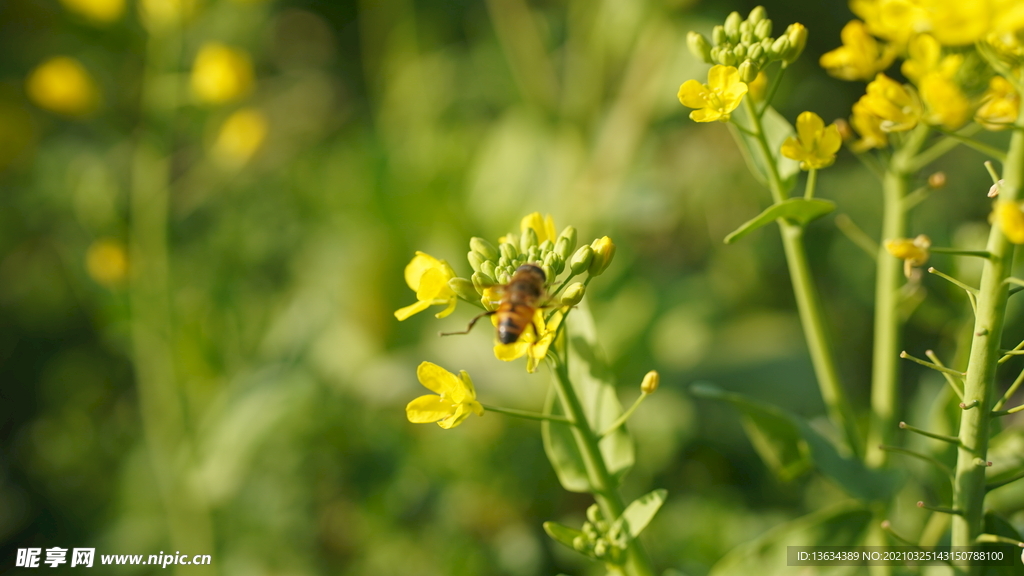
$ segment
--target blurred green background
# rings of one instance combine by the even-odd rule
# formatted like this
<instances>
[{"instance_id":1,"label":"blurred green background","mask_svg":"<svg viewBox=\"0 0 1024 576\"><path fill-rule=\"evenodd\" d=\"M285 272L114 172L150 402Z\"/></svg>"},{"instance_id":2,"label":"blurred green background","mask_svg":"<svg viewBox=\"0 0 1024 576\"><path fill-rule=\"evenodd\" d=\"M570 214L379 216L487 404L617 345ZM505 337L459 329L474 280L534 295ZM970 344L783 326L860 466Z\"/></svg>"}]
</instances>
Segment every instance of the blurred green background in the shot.
<instances>
[{"instance_id":1,"label":"blurred green background","mask_svg":"<svg viewBox=\"0 0 1024 576\"><path fill-rule=\"evenodd\" d=\"M615 263L588 294L625 403L630 403L646 370L662 371L662 387L630 425L638 446L637 464L622 488L628 498L665 486L670 499L644 537L658 566L702 576L729 548L842 496L819 478L782 484L766 471L730 410L690 399L687 385L708 380L815 417L822 409L803 342L778 237L769 227L730 247L721 238L768 204L723 125L694 125L676 99L679 83L706 75L684 46L688 29L707 31L731 10L749 11L755 3L684 0L297 0L272 2L217 0L5 0L0 3L0 490L2 572L13 571L16 548L95 546L98 554L149 554L175 550L174 523L211 555L216 574L469 575L599 574L604 571L546 539L542 520L580 524L589 497L563 492L545 458L537 424L489 414L449 431L406 422L403 405L422 392L414 370L423 359L471 372L484 403L539 410L549 380L493 358L486 328L458 340L436 338L437 331L461 329L474 312L465 304L444 321L423 313L400 324L391 313L415 300L401 273L416 249L447 260L465 276L468 237L498 238L533 210L553 214L558 228L573 224L583 240L609 234L619 247ZM873 264L827 218L811 227L809 244L844 376L859 407L867 404ZM776 105L791 120L808 108L827 119L846 116L864 86L830 79L816 65L818 56L839 44L838 31L851 16L842 2L779 1L765 3L778 31L796 20L810 28L809 49L783 82ZM987 177L976 152L958 151L940 162L951 183L912 215L911 232L929 234L937 245L975 245L985 233ZM964 328L966 301L951 288L926 278L908 328L906 349L949 353ZM878 232L879 185L847 154L820 175L819 191L873 235ZM55 55L75 58L87 75L76 94L39 102L26 80ZM189 88L197 56L211 41L232 47L225 66L211 72L215 87L237 82L218 98ZM140 225L138 191L147 177L167 183L164 215ZM940 383L905 365L905 397L923 411ZM148 361L138 345L149 322L159 335ZM163 395L146 407L146 365ZM160 28L160 14L187 11L180 27ZM971 277L960 261L937 257L935 265ZM166 433L171 449L154 455L151 438ZM39 90L59 91L71 81L62 76ZM157 239L134 253L133 234ZM152 567L120 567L117 573L153 573ZM166 237L166 278L157 261ZM1015 307L1008 332L1021 336Z\"/></svg>"}]
</instances>

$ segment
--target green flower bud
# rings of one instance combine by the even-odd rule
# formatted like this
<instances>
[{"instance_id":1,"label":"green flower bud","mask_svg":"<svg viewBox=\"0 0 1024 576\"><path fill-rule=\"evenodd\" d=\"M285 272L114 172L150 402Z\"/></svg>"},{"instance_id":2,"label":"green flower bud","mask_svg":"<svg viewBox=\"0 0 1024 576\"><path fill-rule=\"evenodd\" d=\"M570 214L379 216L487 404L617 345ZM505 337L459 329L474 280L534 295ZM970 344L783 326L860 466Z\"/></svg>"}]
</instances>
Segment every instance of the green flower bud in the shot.
<instances>
[{"instance_id":1,"label":"green flower bud","mask_svg":"<svg viewBox=\"0 0 1024 576\"><path fill-rule=\"evenodd\" d=\"M712 63L721 63L721 56L723 49L719 47L713 47L710 52L710 55L712 59Z\"/></svg>"},{"instance_id":2,"label":"green flower bud","mask_svg":"<svg viewBox=\"0 0 1024 576\"><path fill-rule=\"evenodd\" d=\"M539 253L542 254L548 253L553 250L554 246L551 240L546 239L544 242L539 245Z\"/></svg>"},{"instance_id":3,"label":"green flower bud","mask_svg":"<svg viewBox=\"0 0 1024 576\"><path fill-rule=\"evenodd\" d=\"M556 243L554 250L554 253L560 256L563 260L572 254L572 250L576 247L572 244L570 244L570 238L560 237Z\"/></svg>"},{"instance_id":4,"label":"green flower bud","mask_svg":"<svg viewBox=\"0 0 1024 576\"><path fill-rule=\"evenodd\" d=\"M640 387L643 394L650 394L657 390L660 383L660 376L657 371L651 370L644 377Z\"/></svg>"},{"instance_id":5,"label":"green flower bud","mask_svg":"<svg viewBox=\"0 0 1024 576\"><path fill-rule=\"evenodd\" d=\"M584 534L588 539L592 541L599 537L598 532L594 526L591 522L584 522L584 523L581 529ZM589 507L588 510L589 513Z\"/></svg>"},{"instance_id":6,"label":"green flower bud","mask_svg":"<svg viewBox=\"0 0 1024 576\"><path fill-rule=\"evenodd\" d=\"M747 33L751 33L753 30L752 24L748 21L742 21L739 26L739 31L741 36Z\"/></svg>"},{"instance_id":7,"label":"green flower bud","mask_svg":"<svg viewBox=\"0 0 1024 576\"><path fill-rule=\"evenodd\" d=\"M510 262L505 256L501 256L498 260L497 263L497 267L501 268L507 266L511 263Z\"/></svg>"},{"instance_id":8,"label":"green flower bud","mask_svg":"<svg viewBox=\"0 0 1024 576\"><path fill-rule=\"evenodd\" d=\"M480 295L477 291L472 281L468 279L458 277L454 277L448 281L448 285L455 293L461 299L472 302L477 300Z\"/></svg>"},{"instance_id":9,"label":"green flower bud","mask_svg":"<svg viewBox=\"0 0 1024 576\"><path fill-rule=\"evenodd\" d=\"M772 20L764 19L757 23L754 29L754 35L759 41L770 37L772 32Z\"/></svg>"},{"instance_id":10,"label":"green flower bud","mask_svg":"<svg viewBox=\"0 0 1024 576\"><path fill-rule=\"evenodd\" d=\"M692 54L698 59L708 63L712 63L711 54L711 46L703 35L694 31L690 31L687 36L687 45Z\"/></svg>"},{"instance_id":11,"label":"green flower bud","mask_svg":"<svg viewBox=\"0 0 1024 576\"><path fill-rule=\"evenodd\" d=\"M602 520L603 520L603 515L601 512L599 507L595 504L591 504L586 511L586 516L589 522L593 524L596 524Z\"/></svg>"},{"instance_id":12,"label":"green flower bud","mask_svg":"<svg viewBox=\"0 0 1024 576\"><path fill-rule=\"evenodd\" d=\"M480 271L482 263L487 260L483 256L475 251L470 251L467 256L469 263L474 271Z\"/></svg>"},{"instance_id":13,"label":"green flower bud","mask_svg":"<svg viewBox=\"0 0 1024 576\"><path fill-rule=\"evenodd\" d=\"M518 234L514 233L508 233L505 237L505 241L513 246L517 251L520 243L520 238Z\"/></svg>"},{"instance_id":14,"label":"green flower bud","mask_svg":"<svg viewBox=\"0 0 1024 576\"><path fill-rule=\"evenodd\" d=\"M582 273L588 269L593 259L593 251L592 247L588 245L585 245L576 250L569 262L570 269L573 275L577 275Z\"/></svg>"},{"instance_id":15,"label":"green flower bud","mask_svg":"<svg viewBox=\"0 0 1024 576\"><path fill-rule=\"evenodd\" d=\"M723 65L730 66L735 66L737 63L737 59L734 54L731 50L723 50L720 54L720 61Z\"/></svg>"},{"instance_id":16,"label":"green flower bud","mask_svg":"<svg viewBox=\"0 0 1024 576\"><path fill-rule=\"evenodd\" d=\"M739 67L739 73L742 81L746 83L750 83L757 77L759 70L757 66L750 60L745 60Z\"/></svg>"},{"instance_id":17,"label":"green flower bud","mask_svg":"<svg viewBox=\"0 0 1024 576\"><path fill-rule=\"evenodd\" d=\"M489 260L482 263L479 271L488 276L492 278L496 277L496 268L495 263Z\"/></svg>"},{"instance_id":18,"label":"green flower bud","mask_svg":"<svg viewBox=\"0 0 1024 576\"><path fill-rule=\"evenodd\" d=\"M600 558L604 556L607 552L608 548L608 544L603 538L599 538L595 543L593 552L596 557Z\"/></svg>"},{"instance_id":19,"label":"green flower bud","mask_svg":"<svg viewBox=\"0 0 1024 576\"><path fill-rule=\"evenodd\" d=\"M786 36L789 40L790 45L783 55L783 60L788 64L794 62L802 53L806 45L808 32L806 28L802 24L794 23L787 27Z\"/></svg>"},{"instance_id":20,"label":"green flower bud","mask_svg":"<svg viewBox=\"0 0 1024 576\"><path fill-rule=\"evenodd\" d=\"M564 306L575 306L580 303L585 293L585 288L583 284L579 282L574 282L565 289L561 297L561 304Z\"/></svg>"},{"instance_id":21,"label":"green flower bud","mask_svg":"<svg viewBox=\"0 0 1024 576\"><path fill-rule=\"evenodd\" d=\"M486 260L497 260L499 256L499 252L493 245L485 239L478 237L473 237L470 241L470 248L482 255Z\"/></svg>"},{"instance_id":22,"label":"green flower bud","mask_svg":"<svg viewBox=\"0 0 1024 576\"><path fill-rule=\"evenodd\" d=\"M748 59L756 61L760 61L764 55L764 50L761 44L759 43L753 46L748 52Z\"/></svg>"},{"instance_id":23,"label":"green flower bud","mask_svg":"<svg viewBox=\"0 0 1024 576\"><path fill-rule=\"evenodd\" d=\"M756 41L752 30L741 33L740 40L741 45L748 45Z\"/></svg>"},{"instance_id":24,"label":"green flower bud","mask_svg":"<svg viewBox=\"0 0 1024 576\"><path fill-rule=\"evenodd\" d=\"M784 35L776 39L772 45L769 53L773 59L782 59L784 54L788 52L790 48L790 41L788 37Z\"/></svg>"},{"instance_id":25,"label":"green flower bud","mask_svg":"<svg viewBox=\"0 0 1024 576\"><path fill-rule=\"evenodd\" d=\"M522 238L520 239L519 246L521 252L526 252L531 248L537 247L538 243L538 238L535 231L531 228L527 228L523 234Z\"/></svg>"},{"instance_id":26,"label":"green flower bud","mask_svg":"<svg viewBox=\"0 0 1024 576\"><path fill-rule=\"evenodd\" d=\"M513 274L505 271L499 271L496 279L498 284L504 285L509 283L512 275Z\"/></svg>"},{"instance_id":27,"label":"green flower bud","mask_svg":"<svg viewBox=\"0 0 1024 576\"><path fill-rule=\"evenodd\" d=\"M495 285L496 283L494 278L478 271L471 276L472 283L477 292L482 294L484 289Z\"/></svg>"},{"instance_id":28,"label":"green flower bud","mask_svg":"<svg viewBox=\"0 0 1024 576\"><path fill-rule=\"evenodd\" d=\"M724 28L730 42L735 43L739 40L740 30L740 25L742 21L742 18L739 13L734 11L725 19Z\"/></svg>"},{"instance_id":29,"label":"green flower bud","mask_svg":"<svg viewBox=\"0 0 1024 576\"><path fill-rule=\"evenodd\" d=\"M760 44L763 50L767 53L771 51L772 46L774 42L774 38L769 37L762 40Z\"/></svg>"},{"instance_id":30,"label":"green flower bud","mask_svg":"<svg viewBox=\"0 0 1024 576\"><path fill-rule=\"evenodd\" d=\"M589 542L587 540L584 536L577 536L572 540L572 545L575 550L579 552L584 552L587 550Z\"/></svg>"},{"instance_id":31,"label":"green flower bud","mask_svg":"<svg viewBox=\"0 0 1024 576\"><path fill-rule=\"evenodd\" d=\"M544 273L548 284L549 284L554 280L557 275L553 267L549 264L545 263L540 266Z\"/></svg>"},{"instance_id":32,"label":"green flower bud","mask_svg":"<svg viewBox=\"0 0 1024 576\"><path fill-rule=\"evenodd\" d=\"M724 44L728 41L727 35L723 26L718 25L713 28L712 38L712 42L715 47L720 46Z\"/></svg>"},{"instance_id":33,"label":"green flower bud","mask_svg":"<svg viewBox=\"0 0 1024 576\"><path fill-rule=\"evenodd\" d=\"M518 255L518 251L515 245L507 242L500 245L499 250L503 258L505 258L510 262L514 261Z\"/></svg>"},{"instance_id":34,"label":"green flower bud","mask_svg":"<svg viewBox=\"0 0 1024 576\"><path fill-rule=\"evenodd\" d=\"M614 256L615 250L615 245L607 235L594 241L591 246L594 252L593 259L588 270L591 277L597 276L604 272L610 264Z\"/></svg>"},{"instance_id":35,"label":"green flower bud","mask_svg":"<svg viewBox=\"0 0 1024 576\"><path fill-rule=\"evenodd\" d=\"M565 265L565 260L560 254L554 253L552 260L551 265L555 271L556 275L561 274L564 269Z\"/></svg>"},{"instance_id":36,"label":"green flower bud","mask_svg":"<svg viewBox=\"0 0 1024 576\"><path fill-rule=\"evenodd\" d=\"M740 44L733 48L732 52L736 59L736 60L741 62L746 59L747 49L745 45Z\"/></svg>"},{"instance_id":37,"label":"green flower bud","mask_svg":"<svg viewBox=\"0 0 1024 576\"><path fill-rule=\"evenodd\" d=\"M758 6L752 9L748 16L748 21L755 25L761 22L766 20L767 16L766 9L762 6Z\"/></svg>"}]
</instances>

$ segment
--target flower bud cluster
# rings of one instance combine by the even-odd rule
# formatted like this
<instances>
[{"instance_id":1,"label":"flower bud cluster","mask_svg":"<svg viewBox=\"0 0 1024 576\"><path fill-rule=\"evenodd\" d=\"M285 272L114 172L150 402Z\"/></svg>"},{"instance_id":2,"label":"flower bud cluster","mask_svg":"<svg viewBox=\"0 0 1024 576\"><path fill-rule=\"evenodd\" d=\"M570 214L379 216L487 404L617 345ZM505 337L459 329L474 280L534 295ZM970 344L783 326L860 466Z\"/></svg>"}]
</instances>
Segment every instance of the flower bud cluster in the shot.
<instances>
[{"instance_id":1,"label":"flower bud cluster","mask_svg":"<svg viewBox=\"0 0 1024 576\"><path fill-rule=\"evenodd\" d=\"M596 504L592 504L587 510L587 520L582 527L583 535L576 537L573 541L573 548L581 553L612 564L621 564L624 559L624 554L627 542L618 525L609 525Z\"/></svg>"},{"instance_id":2,"label":"flower bud cluster","mask_svg":"<svg viewBox=\"0 0 1024 576\"><path fill-rule=\"evenodd\" d=\"M796 60L804 49L807 39L807 29L799 23L791 24L781 36L772 37L773 24L761 5L751 11L745 21L738 12L733 12L726 18L725 23L714 27L711 42L700 33L691 31L687 37L688 47L693 54L707 63L737 67L743 81L748 83L753 81L761 70L773 61L782 61L785 66Z\"/></svg>"}]
</instances>

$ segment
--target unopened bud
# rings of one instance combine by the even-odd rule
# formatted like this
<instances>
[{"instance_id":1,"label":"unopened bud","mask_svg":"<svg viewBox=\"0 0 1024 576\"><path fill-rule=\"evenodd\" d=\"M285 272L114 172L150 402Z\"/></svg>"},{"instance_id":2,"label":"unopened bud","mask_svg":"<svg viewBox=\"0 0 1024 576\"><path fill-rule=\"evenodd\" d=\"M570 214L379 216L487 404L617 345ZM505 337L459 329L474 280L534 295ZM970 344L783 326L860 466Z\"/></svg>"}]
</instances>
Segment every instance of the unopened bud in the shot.
<instances>
[{"instance_id":1,"label":"unopened bud","mask_svg":"<svg viewBox=\"0 0 1024 576\"><path fill-rule=\"evenodd\" d=\"M727 43L728 39L724 27L720 25L713 27L712 38L712 42L715 47L719 46L723 44Z\"/></svg>"},{"instance_id":2,"label":"unopened bud","mask_svg":"<svg viewBox=\"0 0 1024 576\"><path fill-rule=\"evenodd\" d=\"M572 545L575 550L579 552L584 552L587 548L588 540L583 536L577 536L572 540Z\"/></svg>"},{"instance_id":3,"label":"unopened bud","mask_svg":"<svg viewBox=\"0 0 1024 576\"><path fill-rule=\"evenodd\" d=\"M546 239L545 241L540 244L538 248L540 254L544 254L549 253L554 249L554 243L550 239Z\"/></svg>"},{"instance_id":4,"label":"unopened bud","mask_svg":"<svg viewBox=\"0 0 1024 576\"><path fill-rule=\"evenodd\" d=\"M740 45L748 45L756 41L755 40L753 29L745 31L743 31L740 36Z\"/></svg>"},{"instance_id":5,"label":"unopened bud","mask_svg":"<svg viewBox=\"0 0 1024 576\"><path fill-rule=\"evenodd\" d=\"M754 35L759 41L771 37L773 25L771 20L765 19L758 22L757 23L754 29Z\"/></svg>"},{"instance_id":6,"label":"unopened bud","mask_svg":"<svg viewBox=\"0 0 1024 576\"><path fill-rule=\"evenodd\" d=\"M650 370L645 376L640 387L643 394L650 394L657 390L660 383L660 376L658 372L654 370Z\"/></svg>"},{"instance_id":7,"label":"unopened bud","mask_svg":"<svg viewBox=\"0 0 1024 576\"><path fill-rule=\"evenodd\" d=\"M500 245L499 250L503 258L507 259L510 262L514 261L518 255L518 250L515 245L511 243L505 242Z\"/></svg>"},{"instance_id":8,"label":"unopened bud","mask_svg":"<svg viewBox=\"0 0 1024 576\"><path fill-rule=\"evenodd\" d=\"M479 271L481 268L481 266L486 259L482 255L475 251L471 250L467 255L467 259L469 263L474 271Z\"/></svg>"},{"instance_id":9,"label":"unopened bud","mask_svg":"<svg viewBox=\"0 0 1024 576\"><path fill-rule=\"evenodd\" d=\"M778 59L783 59L784 56L790 48L790 41L788 36L779 36L773 43L769 52L772 57Z\"/></svg>"},{"instance_id":10,"label":"unopened bud","mask_svg":"<svg viewBox=\"0 0 1024 576\"><path fill-rule=\"evenodd\" d=\"M589 522L595 524L603 520L603 516L597 504L591 504L586 511L586 516Z\"/></svg>"},{"instance_id":11,"label":"unopened bud","mask_svg":"<svg viewBox=\"0 0 1024 576\"><path fill-rule=\"evenodd\" d=\"M994 183L990 188L987 194L988 197L992 198L996 197L1000 194L1001 188L1004 183L1004 179L1000 179Z\"/></svg>"},{"instance_id":12,"label":"unopened bud","mask_svg":"<svg viewBox=\"0 0 1024 576\"><path fill-rule=\"evenodd\" d=\"M802 24L794 23L787 28L786 37L788 37L790 45L782 56L783 60L788 64L793 62L802 54L807 42L808 31Z\"/></svg>"},{"instance_id":13,"label":"unopened bud","mask_svg":"<svg viewBox=\"0 0 1024 576\"><path fill-rule=\"evenodd\" d=\"M561 256L563 260L569 256L570 256L574 247L568 238L562 237L556 242L553 254Z\"/></svg>"},{"instance_id":14,"label":"unopened bud","mask_svg":"<svg viewBox=\"0 0 1024 576\"><path fill-rule=\"evenodd\" d=\"M599 558L603 557L607 552L608 548L608 544L603 538L599 538L595 543L593 552L596 557Z\"/></svg>"},{"instance_id":15,"label":"unopened bud","mask_svg":"<svg viewBox=\"0 0 1024 576\"><path fill-rule=\"evenodd\" d=\"M455 277L448 280L448 285L455 293L460 298L467 301L478 301L480 294L476 289L472 281L468 279L459 277Z\"/></svg>"},{"instance_id":16,"label":"unopened bud","mask_svg":"<svg viewBox=\"0 0 1024 576\"><path fill-rule=\"evenodd\" d=\"M739 30L741 35L741 37L745 34L753 32L753 24L748 21L742 21L739 26Z\"/></svg>"},{"instance_id":17,"label":"unopened bud","mask_svg":"<svg viewBox=\"0 0 1024 576\"><path fill-rule=\"evenodd\" d=\"M751 60L745 60L739 67L740 79L746 83L751 83L757 78L759 71L756 65Z\"/></svg>"},{"instance_id":18,"label":"unopened bud","mask_svg":"<svg viewBox=\"0 0 1024 576\"><path fill-rule=\"evenodd\" d=\"M687 36L687 44L690 51L696 58L707 63L712 63L711 54L711 46L703 35L695 31L690 31Z\"/></svg>"},{"instance_id":19,"label":"unopened bud","mask_svg":"<svg viewBox=\"0 0 1024 576\"><path fill-rule=\"evenodd\" d=\"M480 272L492 278L496 277L496 267L494 262L487 260L482 263L479 269Z\"/></svg>"},{"instance_id":20,"label":"unopened bud","mask_svg":"<svg viewBox=\"0 0 1024 576\"><path fill-rule=\"evenodd\" d=\"M597 276L604 272L610 264L614 256L616 247L612 241L607 235L594 241L591 246L594 252L593 259L588 270L591 277Z\"/></svg>"},{"instance_id":21,"label":"unopened bud","mask_svg":"<svg viewBox=\"0 0 1024 576\"><path fill-rule=\"evenodd\" d=\"M552 265L545 263L540 266L542 270L548 283L552 282L557 275Z\"/></svg>"},{"instance_id":22,"label":"unopened bud","mask_svg":"<svg viewBox=\"0 0 1024 576\"><path fill-rule=\"evenodd\" d=\"M574 226L568 226L559 234L558 239L566 239L570 245L570 252L574 249L577 243L578 235L577 231ZM563 256L567 258L567 255Z\"/></svg>"},{"instance_id":23,"label":"unopened bud","mask_svg":"<svg viewBox=\"0 0 1024 576\"><path fill-rule=\"evenodd\" d=\"M849 123L843 118L838 118L833 122L836 126L841 137L844 142L848 142L854 139L855 135Z\"/></svg>"},{"instance_id":24,"label":"unopened bud","mask_svg":"<svg viewBox=\"0 0 1024 576\"><path fill-rule=\"evenodd\" d=\"M748 21L755 25L761 22L766 20L767 16L766 8L760 5L751 10L748 16Z\"/></svg>"},{"instance_id":25,"label":"unopened bud","mask_svg":"<svg viewBox=\"0 0 1024 576\"><path fill-rule=\"evenodd\" d=\"M497 260L499 256L498 250L489 242L485 239L478 237L473 237L470 241L470 248L482 255L486 260Z\"/></svg>"},{"instance_id":26,"label":"unopened bud","mask_svg":"<svg viewBox=\"0 0 1024 576\"><path fill-rule=\"evenodd\" d=\"M740 30L740 25L742 21L742 18L739 13L734 11L725 19L724 28L730 42L734 43L739 40Z\"/></svg>"},{"instance_id":27,"label":"unopened bud","mask_svg":"<svg viewBox=\"0 0 1024 576\"><path fill-rule=\"evenodd\" d=\"M573 255L569 263L570 269L573 275L581 274L585 271L587 271L593 259L594 252L590 245L585 245L578 248Z\"/></svg>"},{"instance_id":28,"label":"unopened bud","mask_svg":"<svg viewBox=\"0 0 1024 576\"><path fill-rule=\"evenodd\" d=\"M472 283L477 292L482 293L484 289L496 285L495 279L481 272L477 271L471 277Z\"/></svg>"},{"instance_id":29,"label":"unopened bud","mask_svg":"<svg viewBox=\"0 0 1024 576\"><path fill-rule=\"evenodd\" d=\"M756 61L761 59L764 55L764 49L760 43L753 45L748 51L748 58Z\"/></svg>"},{"instance_id":30,"label":"unopened bud","mask_svg":"<svg viewBox=\"0 0 1024 576\"><path fill-rule=\"evenodd\" d=\"M585 295L585 288L583 284L579 282L574 282L566 288L561 297L561 304L564 306L577 306Z\"/></svg>"},{"instance_id":31,"label":"unopened bud","mask_svg":"<svg viewBox=\"0 0 1024 576\"><path fill-rule=\"evenodd\" d=\"M533 228L527 227L520 239L519 246L521 252L526 252L531 248L537 247L538 243L538 238L536 233Z\"/></svg>"},{"instance_id":32,"label":"unopened bud","mask_svg":"<svg viewBox=\"0 0 1024 576\"><path fill-rule=\"evenodd\" d=\"M740 44L735 47L732 52L738 62L742 62L746 58L747 52L747 48L744 44Z\"/></svg>"},{"instance_id":33,"label":"unopened bud","mask_svg":"<svg viewBox=\"0 0 1024 576\"><path fill-rule=\"evenodd\" d=\"M939 189L944 187L947 182L947 178L944 172L940 171L934 173L929 176L928 181L928 186L933 189Z\"/></svg>"},{"instance_id":34,"label":"unopened bud","mask_svg":"<svg viewBox=\"0 0 1024 576\"><path fill-rule=\"evenodd\" d=\"M561 255L556 253L552 253L552 259L550 264L554 270L556 275L561 273L565 267L565 259Z\"/></svg>"},{"instance_id":35,"label":"unopened bud","mask_svg":"<svg viewBox=\"0 0 1024 576\"><path fill-rule=\"evenodd\" d=\"M726 66L736 66L738 62L736 57L734 53L730 50L721 50L719 56L719 62Z\"/></svg>"}]
</instances>

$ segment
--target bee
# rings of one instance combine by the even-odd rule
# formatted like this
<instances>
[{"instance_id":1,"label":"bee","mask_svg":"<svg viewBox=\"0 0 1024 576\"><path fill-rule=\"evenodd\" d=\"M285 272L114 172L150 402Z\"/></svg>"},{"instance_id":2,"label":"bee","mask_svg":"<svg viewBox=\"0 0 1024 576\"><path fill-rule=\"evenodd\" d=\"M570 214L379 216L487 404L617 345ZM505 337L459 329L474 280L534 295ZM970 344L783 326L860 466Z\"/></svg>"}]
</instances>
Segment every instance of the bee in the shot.
<instances>
[{"instance_id":1,"label":"bee","mask_svg":"<svg viewBox=\"0 0 1024 576\"><path fill-rule=\"evenodd\" d=\"M511 344L516 342L528 326L533 325L534 312L540 307L545 295L544 285L546 281L545 272L537 265L530 263L519 266L507 284L496 286L503 296L497 309L479 314L470 321L465 331L442 333L442 336L461 334L468 334L480 318L493 315L497 315L497 338L503 344ZM535 334L538 329L534 326Z\"/></svg>"}]
</instances>

